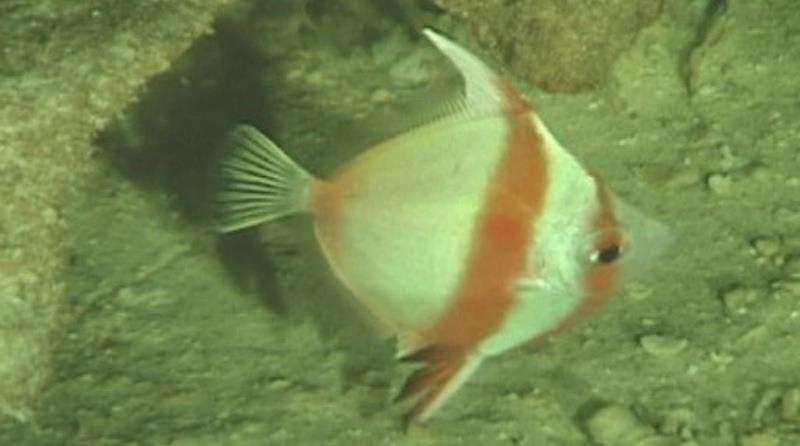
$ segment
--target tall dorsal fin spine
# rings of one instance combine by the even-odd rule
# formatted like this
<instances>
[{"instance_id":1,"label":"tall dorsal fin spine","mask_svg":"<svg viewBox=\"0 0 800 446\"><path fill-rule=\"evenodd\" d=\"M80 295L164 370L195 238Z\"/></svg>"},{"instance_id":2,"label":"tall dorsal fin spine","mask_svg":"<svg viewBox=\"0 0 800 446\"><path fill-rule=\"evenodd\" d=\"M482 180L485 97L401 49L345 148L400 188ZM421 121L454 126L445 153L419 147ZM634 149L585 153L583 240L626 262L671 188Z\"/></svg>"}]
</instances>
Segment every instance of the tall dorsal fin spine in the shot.
<instances>
[{"instance_id":1,"label":"tall dorsal fin spine","mask_svg":"<svg viewBox=\"0 0 800 446\"><path fill-rule=\"evenodd\" d=\"M516 98L518 94L500 78L497 74L478 58L470 52L429 28L427 28L422 32L458 69L465 82L465 89L463 101L458 108L469 114L495 113L507 111L516 107Z\"/></svg>"}]
</instances>

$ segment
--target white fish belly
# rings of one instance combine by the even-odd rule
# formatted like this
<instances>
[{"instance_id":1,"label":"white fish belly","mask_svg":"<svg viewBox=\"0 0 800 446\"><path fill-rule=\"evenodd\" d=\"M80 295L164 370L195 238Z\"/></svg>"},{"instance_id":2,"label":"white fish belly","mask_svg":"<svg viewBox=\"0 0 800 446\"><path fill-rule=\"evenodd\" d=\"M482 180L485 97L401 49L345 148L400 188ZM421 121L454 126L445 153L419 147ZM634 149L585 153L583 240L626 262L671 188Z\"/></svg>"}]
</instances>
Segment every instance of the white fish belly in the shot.
<instances>
[{"instance_id":1,"label":"white fish belly","mask_svg":"<svg viewBox=\"0 0 800 446\"><path fill-rule=\"evenodd\" d=\"M507 124L502 116L467 121L433 124L390 140L371 149L353 161L334 181L346 191L342 193L338 216L328 219L321 215L317 222L317 235L328 258L338 276L388 329L401 333L427 328L444 312L461 279L473 241L476 219L482 208L495 170L505 150Z\"/></svg>"},{"instance_id":2,"label":"white fish belly","mask_svg":"<svg viewBox=\"0 0 800 446\"><path fill-rule=\"evenodd\" d=\"M554 138L537 118L533 117L538 132L543 136L551 177L542 212L532 224L534 237L528 253L526 276L520 278L518 285L518 298L500 329L481 344L481 351L488 355L498 354L555 328L577 309L585 297L582 286L586 269L588 265L589 245L592 240L592 220L599 207L595 181L576 160Z\"/></svg>"}]
</instances>

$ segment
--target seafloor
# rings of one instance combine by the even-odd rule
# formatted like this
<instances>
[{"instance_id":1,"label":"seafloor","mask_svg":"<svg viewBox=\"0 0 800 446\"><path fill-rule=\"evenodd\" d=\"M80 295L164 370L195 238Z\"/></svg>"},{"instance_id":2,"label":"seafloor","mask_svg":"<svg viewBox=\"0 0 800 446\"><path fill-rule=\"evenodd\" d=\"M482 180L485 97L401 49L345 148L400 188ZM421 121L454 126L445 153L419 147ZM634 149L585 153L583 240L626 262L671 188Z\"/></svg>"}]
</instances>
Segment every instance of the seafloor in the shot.
<instances>
[{"instance_id":1,"label":"seafloor","mask_svg":"<svg viewBox=\"0 0 800 446\"><path fill-rule=\"evenodd\" d=\"M89 180L84 193L66 211L70 248L66 295L68 322L53 358L54 375L29 418L0 422L0 445L478 445L709 445L800 446L800 80L800 6L795 0L739 1L718 2L711 16L666 8L617 61L603 86L579 93L554 93L521 83L550 129L584 164L603 174L622 197L671 227L676 238L669 252L621 290L611 304L586 324L535 349L524 347L487 362L473 380L427 425L404 432L399 420L404 409L389 402L411 367L394 363L391 343L372 337L319 255L307 218L291 218L245 233L220 238L209 227L211 180L227 129L243 120L259 126L314 172L324 176L370 144L397 131L430 108L429 97L446 97L454 80L452 68L416 33L422 23L441 27L475 49L466 23L438 8L318 8L299 20L296 8L253 5L231 10L167 73L151 81L139 101L95 139L106 169ZM498 58L485 57L505 72Z\"/></svg>"}]
</instances>

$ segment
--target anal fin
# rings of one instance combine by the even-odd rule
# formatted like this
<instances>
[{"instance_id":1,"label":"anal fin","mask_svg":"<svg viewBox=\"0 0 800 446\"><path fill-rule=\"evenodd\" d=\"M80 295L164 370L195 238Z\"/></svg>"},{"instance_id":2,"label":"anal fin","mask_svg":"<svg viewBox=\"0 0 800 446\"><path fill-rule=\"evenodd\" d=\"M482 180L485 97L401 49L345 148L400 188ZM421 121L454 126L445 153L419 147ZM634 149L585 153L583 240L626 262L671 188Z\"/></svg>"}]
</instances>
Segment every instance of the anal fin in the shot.
<instances>
[{"instance_id":1,"label":"anal fin","mask_svg":"<svg viewBox=\"0 0 800 446\"><path fill-rule=\"evenodd\" d=\"M468 352L462 348L437 345L433 345L416 351L400 359L404 361L419 362L425 363L422 367L410 375L395 400L397 402L412 398L419 398L405 418L406 425L425 422L439 408L461 387L477 368L481 360L481 356L477 354Z\"/></svg>"}]
</instances>

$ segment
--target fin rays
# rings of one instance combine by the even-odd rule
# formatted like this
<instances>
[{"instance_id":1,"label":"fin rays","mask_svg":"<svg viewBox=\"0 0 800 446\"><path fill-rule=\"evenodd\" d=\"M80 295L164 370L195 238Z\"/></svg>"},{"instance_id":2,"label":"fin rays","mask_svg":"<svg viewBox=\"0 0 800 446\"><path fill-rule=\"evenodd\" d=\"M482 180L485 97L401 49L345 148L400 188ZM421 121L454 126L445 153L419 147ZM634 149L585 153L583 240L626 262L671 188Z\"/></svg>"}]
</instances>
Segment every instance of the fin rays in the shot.
<instances>
[{"instance_id":1,"label":"fin rays","mask_svg":"<svg viewBox=\"0 0 800 446\"><path fill-rule=\"evenodd\" d=\"M427 27L423 33L451 62L459 71L465 83L463 96L462 100L447 106L460 115L478 115L501 112L510 108L502 89L503 83L497 74L478 58L458 45Z\"/></svg>"},{"instance_id":2,"label":"fin rays","mask_svg":"<svg viewBox=\"0 0 800 446\"><path fill-rule=\"evenodd\" d=\"M228 159L223 162L221 170L222 187L217 196L218 229L222 232L230 232L273 220L280 217L306 210L309 190L313 177L293 161L272 141L252 126L244 125L236 128L231 134L230 140L233 150Z\"/></svg>"},{"instance_id":3,"label":"fin rays","mask_svg":"<svg viewBox=\"0 0 800 446\"><path fill-rule=\"evenodd\" d=\"M480 363L480 356L473 354L469 354L459 347L452 347L435 345L418 350L401 358L400 361L424 362L424 365L409 376L395 399L398 402L417 397L419 398L405 418L406 425L423 422L427 420L468 378L474 371Z\"/></svg>"}]
</instances>

